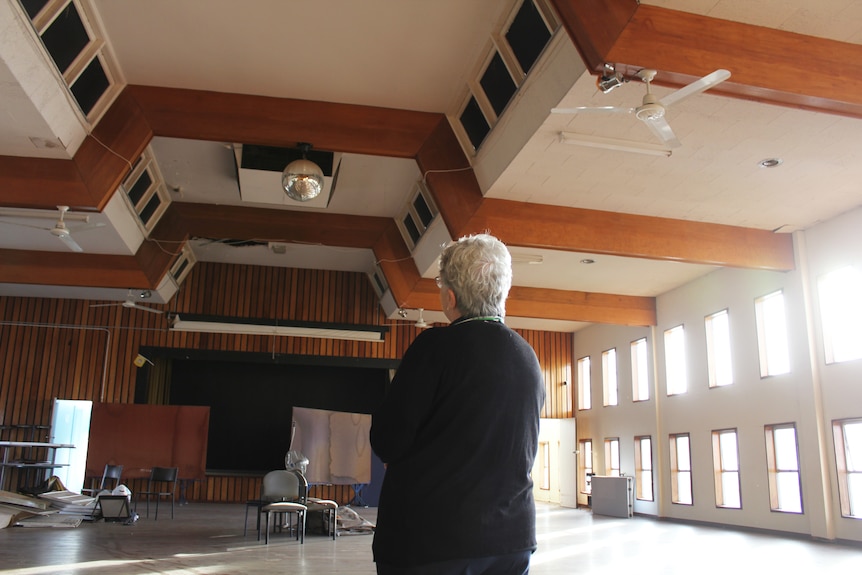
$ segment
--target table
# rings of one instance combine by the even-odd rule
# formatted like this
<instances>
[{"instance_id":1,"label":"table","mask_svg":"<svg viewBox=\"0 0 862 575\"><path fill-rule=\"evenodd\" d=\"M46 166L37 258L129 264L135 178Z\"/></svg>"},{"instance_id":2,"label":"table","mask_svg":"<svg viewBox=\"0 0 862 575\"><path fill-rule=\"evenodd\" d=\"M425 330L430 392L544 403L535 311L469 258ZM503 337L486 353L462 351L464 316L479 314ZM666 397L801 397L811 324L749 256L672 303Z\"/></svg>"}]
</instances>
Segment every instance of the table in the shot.
<instances>
[{"instance_id":1,"label":"table","mask_svg":"<svg viewBox=\"0 0 862 575\"><path fill-rule=\"evenodd\" d=\"M69 464L59 464L55 463L55 455L57 449L74 448L74 444L67 444L29 441L0 441L0 450L2 450L2 462L0 462L0 489L5 489L6 474L6 470L10 468L24 469L49 470L61 467L65 467ZM22 448L43 448L48 451L48 455L47 459L42 461L10 460L10 453L15 447Z\"/></svg>"}]
</instances>

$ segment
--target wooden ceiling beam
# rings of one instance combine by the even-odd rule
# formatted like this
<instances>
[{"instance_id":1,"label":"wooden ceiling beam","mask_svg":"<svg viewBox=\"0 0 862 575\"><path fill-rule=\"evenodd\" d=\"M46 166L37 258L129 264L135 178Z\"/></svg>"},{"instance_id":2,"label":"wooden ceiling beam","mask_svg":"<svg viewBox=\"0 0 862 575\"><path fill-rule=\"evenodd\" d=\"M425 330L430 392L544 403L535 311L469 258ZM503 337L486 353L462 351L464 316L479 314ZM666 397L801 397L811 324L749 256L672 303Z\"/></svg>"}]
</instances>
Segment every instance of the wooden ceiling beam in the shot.
<instances>
[{"instance_id":1,"label":"wooden ceiling beam","mask_svg":"<svg viewBox=\"0 0 862 575\"><path fill-rule=\"evenodd\" d=\"M743 268L782 271L792 270L795 266L792 236L757 229L656 217L492 199L486 199L470 221L469 228L473 233L488 229L509 245L650 259Z\"/></svg>"},{"instance_id":2,"label":"wooden ceiling beam","mask_svg":"<svg viewBox=\"0 0 862 575\"><path fill-rule=\"evenodd\" d=\"M657 70L656 84L679 87L720 68L730 70L732 78L709 91L728 96L854 117L862 117L862 91L859 86L862 75L862 45L821 38L641 4L633 0L552 0L566 29L590 70L598 74L605 63L613 63L626 74L644 67Z\"/></svg>"},{"instance_id":3,"label":"wooden ceiling beam","mask_svg":"<svg viewBox=\"0 0 862 575\"><path fill-rule=\"evenodd\" d=\"M155 288L141 269L135 257L127 256L96 254L28 251L0 249L0 283L116 288Z\"/></svg>"},{"instance_id":4,"label":"wooden ceiling beam","mask_svg":"<svg viewBox=\"0 0 862 575\"><path fill-rule=\"evenodd\" d=\"M226 93L133 85L126 88L142 110L155 135L189 139L288 147L294 146L299 142L309 142L317 149L340 152L404 158L414 158L444 116L440 114L354 105Z\"/></svg>"},{"instance_id":5,"label":"wooden ceiling beam","mask_svg":"<svg viewBox=\"0 0 862 575\"><path fill-rule=\"evenodd\" d=\"M220 239L251 240L255 239L343 247L372 249L392 222L390 218L336 214L328 214L259 208L243 206L172 202L169 210L178 221L176 225L189 236Z\"/></svg>"},{"instance_id":6,"label":"wooden ceiling beam","mask_svg":"<svg viewBox=\"0 0 862 575\"><path fill-rule=\"evenodd\" d=\"M651 326L656 324L656 298L534 288L512 286L506 303L507 315L546 319L564 319L585 322L637 326Z\"/></svg>"}]
</instances>

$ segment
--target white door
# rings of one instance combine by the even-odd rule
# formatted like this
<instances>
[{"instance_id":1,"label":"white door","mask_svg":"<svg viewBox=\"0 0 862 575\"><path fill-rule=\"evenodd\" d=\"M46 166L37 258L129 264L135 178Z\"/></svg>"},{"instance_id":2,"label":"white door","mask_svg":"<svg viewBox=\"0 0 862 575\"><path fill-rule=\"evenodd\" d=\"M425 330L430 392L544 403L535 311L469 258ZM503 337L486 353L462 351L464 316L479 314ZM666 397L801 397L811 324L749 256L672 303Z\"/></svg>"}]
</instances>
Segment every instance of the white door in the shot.
<instances>
[{"instance_id":1,"label":"white door","mask_svg":"<svg viewBox=\"0 0 862 575\"><path fill-rule=\"evenodd\" d=\"M577 508L577 455L576 422L575 418L559 419L560 425L559 448L559 466L560 478L559 482L560 496L560 505L566 507Z\"/></svg>"},{"instance_id":2,"label":"white door","mask_svg":"<svg viewBox=\"0 0 862 575\"><path fill-rule=\"evenodd\" d=\"M84 482L92 406L92 401L82 400L67 400L55 399L53 412L50 442L54 443L75 445L73 449L56 449L55 462L66 466L54 469L52 474L59 478L67 490L80 494Z\"/></svg>"}]
</instances>

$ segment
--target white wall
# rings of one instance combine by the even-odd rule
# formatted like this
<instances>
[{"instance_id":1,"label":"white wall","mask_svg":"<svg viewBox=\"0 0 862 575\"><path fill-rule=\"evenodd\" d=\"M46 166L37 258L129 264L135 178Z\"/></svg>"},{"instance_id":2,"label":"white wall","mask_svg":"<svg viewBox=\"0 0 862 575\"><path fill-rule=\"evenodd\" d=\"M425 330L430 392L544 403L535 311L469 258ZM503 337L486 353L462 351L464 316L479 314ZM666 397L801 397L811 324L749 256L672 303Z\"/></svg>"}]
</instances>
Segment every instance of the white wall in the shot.
<instances>
[{"instance_id":1,"label":"white wall","mask_svg":"<svg viewBox=\"0 0 862 575\"><path fill-rule=\"evenodd\" d=\"M862 541L862 520L840 518L831 425L833 419L862 417L862 360L833 365L825 365L817 304L816 276L848 264L862 265L862 210L857 210L795 235L797 270L786 273L723 268L657 298L657 325L654 329L596 325L575 333L575 359L591 355L593 409L576 412L578 439L592 438L596 473L604 471L604 438L620 437L622 473L634 475L634 436L652 435L656 502L635 502L635 512L666 517L808 534L820 538ZM764 425L795 422L799 439L804 514L773 513L769 506L764 431ZM790 374L761 379L755 319L754 298L783 289L787 314L791 363ZM711 431L735 427L738 432L742 490L742 509L716 508L714 494ZM708 382L704 317L723 309L729 310L734 381L732 386L709 389ZM693 471L693 506L671 504L667 434L690 433ZM684 324L689 392L669 398L666 394L663 331ZM652 355L653 393L648 402L631 402L630 342L646 335ZM617 350L620 406L602 407L601 352L613 347Z\"/></svg>"}]
</instances>

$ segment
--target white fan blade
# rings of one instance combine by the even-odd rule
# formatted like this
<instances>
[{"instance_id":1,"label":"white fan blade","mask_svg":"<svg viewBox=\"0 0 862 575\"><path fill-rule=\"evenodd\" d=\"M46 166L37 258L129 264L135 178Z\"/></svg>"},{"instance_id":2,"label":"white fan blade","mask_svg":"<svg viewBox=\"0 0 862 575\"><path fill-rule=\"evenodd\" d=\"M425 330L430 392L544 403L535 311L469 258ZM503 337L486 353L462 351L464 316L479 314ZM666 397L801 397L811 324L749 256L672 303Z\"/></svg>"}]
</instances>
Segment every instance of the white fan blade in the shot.
<instances>
[{"instance_id":1,"label":"white fan blade","mask_svg":"<svg viewBox=\"0 0 862 575\"><path fill-rule=\"evenodd\" d=\"M704 91L724 81L729 78L731 74L728 70L720 69L699 79L676 91L669 94L660 100L659 103L666 108L686 98Z\"/></svg>"},{"instance_id":2,"label":"white fan blade","mask_svg":"<svg viewBox=\"0 0 862 575\"><path fill-rule=\"evenodd\" d=\"M593 113L627 114L631 114L635 112L635 108L627 108L608 106L602 107L586 107L564 108L552 108L550 113L559 114L570 114Z\"/></svg>"},{"instance_id":3,"label":"white fan blade","mask_svg":"<svg viewBox=\"0 0 862 575\"><path fill-rule=\"evenodd\" d=\"M80 245L68 234L56 235L69 249L75 252L84 252Z\"/></svg>"},{"instance_id":4,"label":"white fan blade","mask_svg":"<svg viewBox=\"0 0 862 575\"><path fill-rule=\"evenodd\" d=\"M49 231L53 228L48 228L41 226L37 226L18 222L5 220L0 220L2 223L35 229Z\"/></svg>"},{"instance_id":5,"label":"white fan blade","mask_svg":"<svg viewBox=\"0 0 862 575\"><path fill-rule=\"evenodd\" d=\"M648 120L644 120L644 122L654 135L664 142L670 147L673 148L681 146L681 142L677 138L663 116L662 118Z\"/></svg>"},{"instance_id":6,"label":"white fan blade","mask_svg":"<svg viewBox=\"0 0 862 575\"><path fill-rule=\"evenodd\" d=\"M119 303L108 303L106 304L91 304L88 306L92 308L103 307L111 307L120 306L123 304Z\"/></svg>"},{"instance_id":7,"label":"white fan blade","mask_svg":"<svg viewBox=\"0 0 862 575\"><path fill-rule=\"evenodd\" d=\"M141 305L135 304L134 305L130 307L134 307L136 309L158 314L164 313L160 310Z\"/></svg>"}]
</instances>

